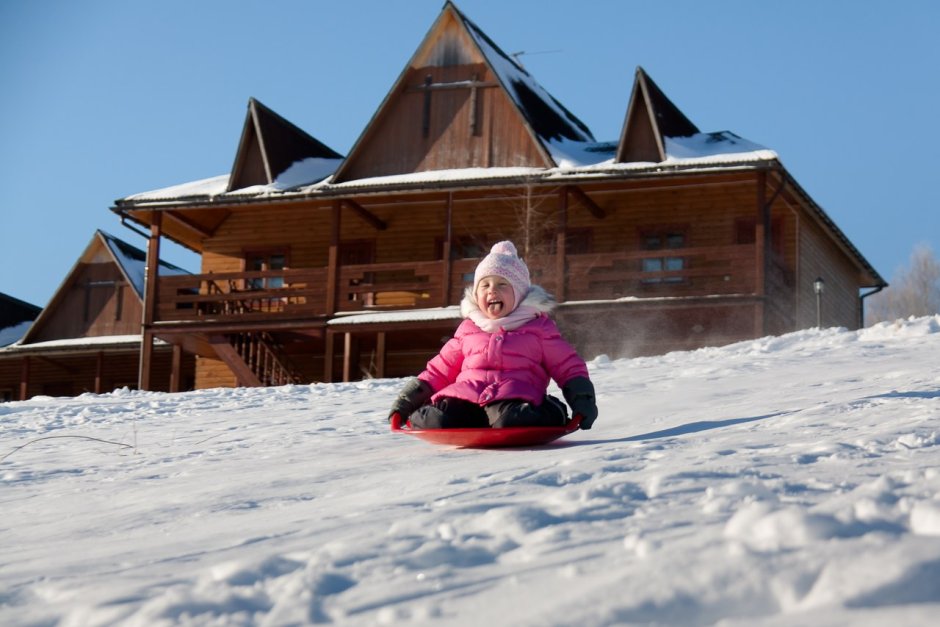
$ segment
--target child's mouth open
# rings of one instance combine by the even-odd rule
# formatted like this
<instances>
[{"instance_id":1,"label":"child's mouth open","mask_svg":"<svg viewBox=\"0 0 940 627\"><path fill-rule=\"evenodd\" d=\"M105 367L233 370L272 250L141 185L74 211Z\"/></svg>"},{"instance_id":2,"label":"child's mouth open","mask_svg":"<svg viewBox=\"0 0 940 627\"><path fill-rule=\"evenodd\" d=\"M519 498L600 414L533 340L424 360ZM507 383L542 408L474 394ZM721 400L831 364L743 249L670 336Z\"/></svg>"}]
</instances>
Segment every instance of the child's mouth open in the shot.
<instances>
[{"instance_id":1,"label":"child's mouth open","mask_svg":"<svg viewBox=\"0 0 940 627\"><path fill-rule=\"evenodd\" d=\"M501 313L503 309L504 305L503 300L493 300L487 302L487 311L492 315L497 315Z\"/></svg>"}]
</instances>

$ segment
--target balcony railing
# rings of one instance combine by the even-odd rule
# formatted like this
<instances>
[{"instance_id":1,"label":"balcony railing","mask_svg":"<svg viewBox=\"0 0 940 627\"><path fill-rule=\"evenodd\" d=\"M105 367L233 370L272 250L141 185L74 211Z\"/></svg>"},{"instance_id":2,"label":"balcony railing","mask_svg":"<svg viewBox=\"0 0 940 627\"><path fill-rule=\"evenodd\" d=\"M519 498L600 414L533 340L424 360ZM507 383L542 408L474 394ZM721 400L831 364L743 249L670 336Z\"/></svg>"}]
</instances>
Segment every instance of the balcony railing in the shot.
<instances>
[{"instance_id":1,"label":"balcony railing","mask_svg":"<svg viewBox=\"0 0 940 627\"><path fill-rule=\"evenodd\" d=\"M340 267L337 273L334 311L328 311L329 271L328 267L183 275L161 277L158 283L157 322L308 318L349 311L421 308L458 304L466 286L470 284L479 259L460 259L451 262L448 277L444 261L350 265ZM662 296L700 296L756 293L755 245L721 246L664 250L570 255L565 258L564 285L558 285L558 259L551 255L527 259L533 281L569 301ZM644 264L644 260L661 260L666 258L681 267L671 270L643 271L644 267L656 267L656 262ZM780 272L772 272L773 285L778 287Z\"/></svg>"}]
</instances>

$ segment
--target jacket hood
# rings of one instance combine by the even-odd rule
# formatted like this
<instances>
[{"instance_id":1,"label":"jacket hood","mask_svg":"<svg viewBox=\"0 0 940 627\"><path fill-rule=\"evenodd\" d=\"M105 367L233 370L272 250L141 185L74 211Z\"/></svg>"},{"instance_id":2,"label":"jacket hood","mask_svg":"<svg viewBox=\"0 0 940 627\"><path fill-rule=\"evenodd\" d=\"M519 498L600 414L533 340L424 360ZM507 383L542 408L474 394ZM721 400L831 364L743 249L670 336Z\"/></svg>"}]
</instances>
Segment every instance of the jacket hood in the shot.
<instances>
[{"instance_id":1,"label":"jacket hood","mask_svg":"<svg viewBox=\"0 0 940 627\"><path fill-rule=\"evenodd\" d=\"M540 286L532 285L521 302L516 306L527 306L532 307L541 313L547 314L554 310L557 305L555 298ZM479 310L473 294L474 290L472 286L466 288L460 304L460 310L462 317L468 318L472 312Z\"/></svg>"}]
</instances>

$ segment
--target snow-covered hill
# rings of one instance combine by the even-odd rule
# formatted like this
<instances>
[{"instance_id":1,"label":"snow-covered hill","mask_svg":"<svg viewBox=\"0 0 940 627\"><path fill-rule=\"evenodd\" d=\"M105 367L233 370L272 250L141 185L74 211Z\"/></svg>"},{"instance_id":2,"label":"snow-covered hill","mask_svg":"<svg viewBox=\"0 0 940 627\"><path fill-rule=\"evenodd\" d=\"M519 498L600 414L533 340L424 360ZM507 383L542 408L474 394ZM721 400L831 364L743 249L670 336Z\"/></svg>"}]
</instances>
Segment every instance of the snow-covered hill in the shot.
<instances>
[{"instance_id":1,"label":"snow-covered hill","mask_svg":"<svg viewBox=\"0 0 940 627\"><path fill-rule=\"evenodd\" d=\"M437 447L388 431L386 411L402 380L168 394L129 392L0 404L0 598L0 623L7 625L290 625L294 624L593 625L629 624L832 625L932 624L940 612L940 321L940 315L853 331L826 329L659 357L612 361L600 357L589 365L599 393L600 416L595 429L531 450L478 451Z\"/></svg>"}]
</instances>

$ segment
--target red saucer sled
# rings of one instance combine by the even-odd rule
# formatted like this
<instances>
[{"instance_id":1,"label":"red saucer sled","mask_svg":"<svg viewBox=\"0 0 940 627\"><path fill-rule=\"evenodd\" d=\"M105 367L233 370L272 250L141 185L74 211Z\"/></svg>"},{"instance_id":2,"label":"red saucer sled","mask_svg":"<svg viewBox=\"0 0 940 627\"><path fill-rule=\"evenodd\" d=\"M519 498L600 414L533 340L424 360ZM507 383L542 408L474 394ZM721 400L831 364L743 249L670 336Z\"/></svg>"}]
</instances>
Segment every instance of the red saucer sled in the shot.
<instances>
[{"instance_id":1,"label":"red saucer sled","mask_svg":"<svg viewBox=\"0 0 940 627\"><path fill-rule=\"evenodd\" d=\"M468 428L430 429L411 428L410 423L403 422L399 413L394 413L391 420L391 430L396 433L401 433L415 436L432 443L465 448L496 448L534 446L548 443L576 431L580 426L581 416L577 415L564 426L552 427Z\"/></svg>"}]
</instances>

